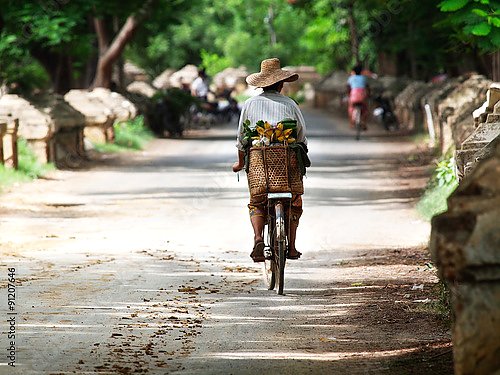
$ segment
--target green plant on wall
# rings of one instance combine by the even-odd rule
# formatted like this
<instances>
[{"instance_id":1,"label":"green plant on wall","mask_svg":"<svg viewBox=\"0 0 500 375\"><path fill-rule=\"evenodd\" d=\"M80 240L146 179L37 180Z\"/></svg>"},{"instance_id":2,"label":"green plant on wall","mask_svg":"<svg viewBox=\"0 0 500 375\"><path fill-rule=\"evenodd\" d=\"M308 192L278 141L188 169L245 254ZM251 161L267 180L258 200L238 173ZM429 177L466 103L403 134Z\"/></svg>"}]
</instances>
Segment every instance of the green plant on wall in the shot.
<instances>
[{"instance_id":1,"label":"green plant on wall","mask_svg":"<svg viewBox=\"0 0 500 375\"><path fill-rule=\"evenodd\" d=\"M453 157L449 156L446 156L438 162L424 194L417 205L417 210L422 217L429 220L434 216L446 211L447 209L447 198L451 195L458 185L455 172L455 162Z\"/></svg>"},{"instance_id":2,"label":"green plant on wall","mask_svg":"<svg viewBox=\"0 0 500 375\"><path fill-rule=\"evenodd\" d=\"M438 163L434 173L433 179L439 187L447 186L456 184L457 182L455 171L456 166L455 163L454 158L450 157L440 161Z\"/></svg>"}]
</instances>

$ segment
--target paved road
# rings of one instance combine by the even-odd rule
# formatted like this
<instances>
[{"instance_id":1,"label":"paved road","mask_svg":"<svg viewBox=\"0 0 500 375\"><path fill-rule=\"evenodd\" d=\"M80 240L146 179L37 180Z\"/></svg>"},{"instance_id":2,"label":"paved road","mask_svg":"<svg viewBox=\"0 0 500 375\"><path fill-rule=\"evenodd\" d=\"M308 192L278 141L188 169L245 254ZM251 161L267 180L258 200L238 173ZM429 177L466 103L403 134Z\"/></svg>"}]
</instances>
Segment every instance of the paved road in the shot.
<instances>
[{"instance_id":1,"label":"paved road","mask_svg":"<svg viewBox=\"0 0 500 375\"><path fill-rule=\"evenodd\" d=\"M372 326L366 318L370 308L366 305L375 284L435 282L435 275L403 265L374 268L348 263L380 251L400 252L426 243L430 226L416 217L412 206L426 176L401 174L397 162L415 146L408 142L372 129L357 143L344 122L322 111L306 110L312 164L305 181L304 213L296 243L304 258L287 263L285 297L266 290L260 275L260 266L252 263L249 255L253 237L246 211L247 193L245 176L228 172L235 155L233 126L189 133L185 139L157 139L144 152L106 159L86 170L57 172L54 178L16 187L2 197L0 204L0 284L6 287L8 267L15 267L17 282L16 305L16 369L8 368L4 354L0 358L0 374L54 373L258 374L264 371L274 374L373 373L390 371L389 358L442 338L418 326L385 331L382 326ZM1 348L7 347L6 289L2 288L0 307Z\"/></svg>"}]
</instances>

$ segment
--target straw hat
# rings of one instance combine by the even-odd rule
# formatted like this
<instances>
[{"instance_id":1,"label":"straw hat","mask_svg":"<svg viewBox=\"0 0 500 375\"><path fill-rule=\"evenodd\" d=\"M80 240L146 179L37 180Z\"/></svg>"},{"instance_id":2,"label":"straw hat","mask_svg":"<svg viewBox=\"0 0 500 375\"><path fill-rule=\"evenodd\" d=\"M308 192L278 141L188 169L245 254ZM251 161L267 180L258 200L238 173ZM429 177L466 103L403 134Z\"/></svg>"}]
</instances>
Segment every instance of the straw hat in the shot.
<instances>
[{"instance_id":1,"label":"straw hat","mask_svg":"<svg viewBox=\"0 0 500 375\"><path fill-rule=\"evenodd\" d=\"M259 73L255 73L250 75L246 78L246 82L250 85L258 87L265 87L270 86L280 81L289 82L296 81L299 77L299 75L290 71L285 70L281 69L280 62L279 58L269 58L271 59L266 59L261 62L261 69Z\"/></svg>"}]
</instances>

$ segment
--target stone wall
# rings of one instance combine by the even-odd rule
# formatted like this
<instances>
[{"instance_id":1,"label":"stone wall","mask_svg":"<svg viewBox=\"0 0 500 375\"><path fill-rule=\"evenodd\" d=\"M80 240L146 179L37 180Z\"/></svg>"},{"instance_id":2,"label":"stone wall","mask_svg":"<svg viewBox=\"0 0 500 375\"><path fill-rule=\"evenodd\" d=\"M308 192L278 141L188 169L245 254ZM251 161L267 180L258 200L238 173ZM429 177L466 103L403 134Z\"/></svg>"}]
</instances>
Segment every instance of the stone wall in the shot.
<instances>
[{"instance_id":1,"label":"stone wall","mask_svg":"<svg viewBox=\"0 0 500 375\"><path fill-rule=\"evenodd\" d=\"M68 104L61 95L50 93L40 93L27 98L30 104L40 111L48 115L53 123L53 131L47 142L48 156L48 160L55 163L59 167L65 168L74 166L72 161L81 159L84 155L83 136L84 132L85 120L84 116L79 112Z\"/></svg>"},{"instance_id":2,"label":"stone wall","mask_svg":"<svg viewBox=\"0 0 500 375\"><path fill-rule=\"evenodd\" d=\"M428 132L431 138L431 145L437 147L442 154L450 150L458 149L467 137L471 135L475 128L474 124L471 120L471 113L483 102L485 93L492 82L480 75L470 74L436 83L416 81L409 83L406 88L398 94L394 101L394 111L402 129L410 131L423 131Z\"/></svg>"},{"instance_id":3,"label":"stone wall","mask_svg":"<svg viewBox=\"0 0 500 375\"><path fill-rule=\"evenodd\" d=\"M315 90L314 106L318 108L326 108L338 111L344 111L345 105L343 102L343 98L346 92L347 79L350 75L345 72L341 71L337 71L324 78L314 86Z\"/></svg>"},{"instance_id":4,"label":"stone wall","mask_svg":"<svg viewBox=\"0 0 500 375\"><path fill-rule=\"evenodd\" d=\"M474 128L473 132L460 146L455 153L455 157L457 168L457 176L460 180L472 171L480 160L487 158L493 152L495 143L496 144L500 136L500 84L492 84L483 98L486 97L485 103L473 113L474 117L474 121L469 117L469 124L473 124Z\"/></svg>"},{"instance_id":5,"label":"stone wall","mask_svg":"<svg viewBox=\"0 0 500 375\"><path fill-rule=\"evenodd\" d=\"M500 144L497 139L489 158L482 160L471 173L466 176L457 189L448 200L448 211L432 219L432 229L430 245L433 258L438 268L440 276L449 286L452 296L452 306L455 317L452 330L453 340L455 374L460 375L472 374L483 375L498 373L500 369L500 235L499 225L500 221Z\"/></svg>"},{"instance_id":6,"label":"stone wall","mask_svg":"<svg viewBox=\"0 0 500 375\"><path fill-rule=\"evenodd\" d=\"M421 130L423 122L423 113L421 109L420 100L431 88L431 84L420 81L415 81L407 85L407 86L394 100L395 107L394 112L399 122L400 128L410 131Z\"/></svg>"},{"instance_id":7,"label":"stone wall","mask_svg":"<svg viewBox=\"0 0 500 375\"><path fill-rule=\"evenodd\" d=\"M471 119L472 112L483 103L487 91L492 82L480 75L472 75L458 84L448 93L446 98L438 106L438 113L439 125L442 135L442 150L446 151L451 147L455 149L460 148L461 144L472 134L475 128L474 123Z\"/></svg>"},{"instance_id":8,"label":"stone wall","mask_svg":"<svg viewBox=\"0 0 500 375\"><path fill-rule=\"evenodd\" d=\"M13 168L18 169L18 159L17 136L19 124L19 120L16 118L0 118L0 164Z\"/></svg>"},{"instance_id":9,"label":"stone wall","mask_svg":"<svg viewBox=\"0 0 500 375\"><path fill-rule=\"evenodd\" d=\"M78 90L74 89L65 94L64 98L70 105L81 113L82 113L85 118L85 125L84 136L94 143L100 143L111 142L114 138L113 126L116 116L113 111L96 96L91 94L86 90Z\"/></svg>"},{"instance_id":10,"label":"stone wall","mask_svg":"<svg viewBox=\"0 0 500 375\"><path fill-rule=\"evenodd\" d=\"M447 127L442 127L443 123L440 121L439 106L448 96L453 90L466 80L466 77L461 77L451 79L438 83L428 92L422 97L420 110L422 110L424 114L424 127L431 136L432 137L430 141L432 147L437 147L443 154L451 146L451 142L449 141L451 132ZM433 129L433 132L428 131Z\"/></svg>"},{"instance_id":11,"label":"stone wall","mask_svg":"<svg viewBox=\"0 0 500 375\"><path fill-rule=\"evenodd\" d=\"M95 142L108 142L113 140L113 124L115 120L124 121L135 117L138 113L136 106L120 94L99 88L90 92L85 90L72 90L64 96L47 92L25 97L12 94L5 94L0 97L0 123L12 123L16 117L19 123L18 135L26 140L35 153L40 163L53 162L59 167L76 167L85 157L84 136ZM4 159L10 159L13 149L7 135L2 138Z\"/></svg>"},{"instance_id":12,"label":"stone wall","mask_svg":"<svg viewBox=\"0 0 500 375\"><path fill-rule=\"evenodd\" d=\"M18 135L26 140L31 148L35 153L39 161L44 163L52 162L61 167L67 167L75 157L81 158L84 154L83 145L83 131L85 124L85 117L65 101L62 96L56 94L40 93L39 94L24 98L13 94L5 95L0 98L0 120L8 120L12 118L18 118L19 124Z\"/></svg>"},{"instance_id":13,"label":"stone wall","mask_svg":"<svg viewBox=\"0 0 500 375\"><path fill-rule=\"evenodd\" d=\"M49 162L53 161L53 156L51 153L50 140L55 131L55 125L53 120L50 115L38 109L25 99L15 94L7 94L0 97L0 120L10 121L18 117L19 123L18 136L25 138L41 162Z\"/></svg>"}]
</instances>

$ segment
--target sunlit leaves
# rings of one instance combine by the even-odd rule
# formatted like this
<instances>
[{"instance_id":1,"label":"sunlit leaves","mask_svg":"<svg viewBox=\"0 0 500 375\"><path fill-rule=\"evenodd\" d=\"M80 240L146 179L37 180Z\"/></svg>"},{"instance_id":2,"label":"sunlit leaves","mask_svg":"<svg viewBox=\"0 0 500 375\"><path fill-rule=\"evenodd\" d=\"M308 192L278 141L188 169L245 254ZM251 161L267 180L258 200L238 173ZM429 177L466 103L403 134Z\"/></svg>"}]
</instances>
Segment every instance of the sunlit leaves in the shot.
<instances>
[{"instance_id":1,"label":"sunlit leaves","mask_svg":"<svg viewBox=\"0 0 500 375\"><path fill-rule=\"evenodd\" d=\"M497 50L499 45L498 36L500 32L500 4L498 1L484 0L445 0L438 5L443 12L450 12L446 19L448 23L458 28L457 35L466 43L475 45L485 52L493 52Z\"/></svg>"},{"instance_id":2,"label":"sunlit leaves","mask_svg":"<svg viewBox=\"0 0 500 375\"><path fill-rule=\"evenodd\" d=\"M475 25L471 28L471 32L473 35L480 36L484 36L488 35L491 31L491 25L485 22L481 22L481 23Z\"/></svg>"},{"instance_id":3,"label":"sunlit leaves","mask_svg":"<svg viewBox=\"0 0 500 375\"><path fill-rule=\"evenodd\" d=\"M440 3L439 6L442 11L445 12L455 11L460 9L464 7L470 1L468 0L445 0Z\"/></svg>"}]
</instances>

